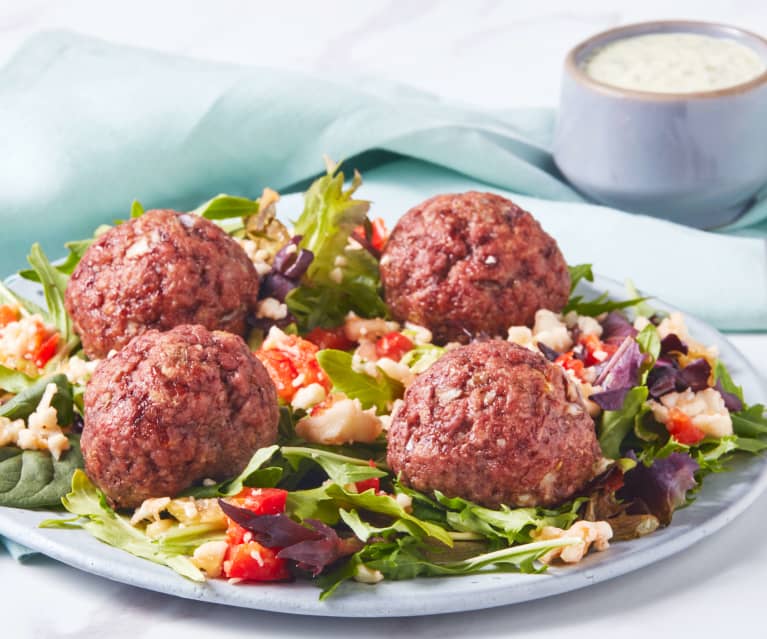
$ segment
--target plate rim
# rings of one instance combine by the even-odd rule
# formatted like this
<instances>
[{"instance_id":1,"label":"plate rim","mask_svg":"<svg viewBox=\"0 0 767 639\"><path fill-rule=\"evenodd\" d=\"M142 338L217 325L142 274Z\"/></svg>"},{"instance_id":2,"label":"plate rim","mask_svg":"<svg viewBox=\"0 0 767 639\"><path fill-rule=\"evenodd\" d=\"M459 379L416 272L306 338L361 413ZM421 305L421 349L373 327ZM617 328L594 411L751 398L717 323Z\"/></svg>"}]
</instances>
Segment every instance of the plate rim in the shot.
<instances>
[{"instance_id":1,"label":"plate rim","mask_svg":"<svg viewBox=\"0 0 767 639\"><path fill-rule=\"evenodd\" d=\"M628 548L630 544L644 546L616 557L606 557L601 553L593 554L576 566L551 570L546 575L525 575L502 573L446 578L422 578L400 582L389 582L372 587L360 584L345 584L344 590L325 602L319 602L319 589L310 583L270 585L234 586L221 581L199 584L189 581L167 569L103 544L84 531L69 531L59 542L38 528L21 521L32 511L0 507L0 533L12 540L79 570L121 583L182 598L223 605L288 614L346 618L379 617L408 617L476 610L531 601L579 589L633 572L674 555L724 527L745 511L767 487L767 456L763 455L746 464L758 476L740 497L695 527L659 538L652 535L640 540L620 543L619 548ZM736 364L751 376L764 397L765 385L763 379L737 347L715 328L685 311L685 317L694 334L696 326L712 333L728 350L728 365ZM413 596L387 601L384 592L396 588L406 591L423 587L432 590L430 603L420 606ZM103 552L119 554L121 560L113 564L104 559L90 557L85 550L66 542L78 534ZM623 288L616 280L597 275L592 287L619 297ZM662 301L653 300L660 309L671 311L680 310ZM35 511L36 522L51 516L52 511ZM473 586L468 589L458 586L464 579ZM312 596L296 597L308 591ZM674 530L673 522L665 531ZM13 513L25 513L14 519ZM733 473L744 472L736 468ZM695 510L695 502L689 508Z\"/></svg>"}]
</instances>

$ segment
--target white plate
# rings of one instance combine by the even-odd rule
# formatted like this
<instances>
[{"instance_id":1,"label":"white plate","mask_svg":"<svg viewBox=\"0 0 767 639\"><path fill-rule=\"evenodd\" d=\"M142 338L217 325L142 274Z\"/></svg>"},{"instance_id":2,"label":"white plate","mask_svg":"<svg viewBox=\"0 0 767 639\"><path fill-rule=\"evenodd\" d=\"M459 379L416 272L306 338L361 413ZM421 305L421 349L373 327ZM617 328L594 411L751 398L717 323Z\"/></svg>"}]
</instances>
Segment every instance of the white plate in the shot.
<instances>
[{"instance_id":1,"label":"white plate","mask_svg":"<svg viewBox=\"0 0 767 639\"><path fill-rule=\"evenodd\" d=\"M51 517L50 513L0 508L0 534L79 569L120 582L181 597L234 606L294 614L352 617L412 616L480 609L532 600L588 586L643 567L672 555L720 529L745 510L767 486L767 457L744 457L735 462L732 471L707 477L703 488L692 505L676 513L670 526L642 539L614 544L605 552L593 554L575 567L551 569L543 575L495 574L385 582L372 586L354 583L344 584L327 602L318 601L319 590L309 582L269 585L234 585L214 580L204 584L190 582L165 568L137 558L99 542L83 531L39 529L39 521ZM688 325L692 334L704 343L717 345L736 382L743 386L748 402L764 402L765 392L759 377L740 353L718 331L688 315ZM617 299L624 295L622 286L598 277L594 287L600 292L606 290ZM14 288L28 295L30 290L26 283L15 281Z\"/></svg>"}]
</instances>

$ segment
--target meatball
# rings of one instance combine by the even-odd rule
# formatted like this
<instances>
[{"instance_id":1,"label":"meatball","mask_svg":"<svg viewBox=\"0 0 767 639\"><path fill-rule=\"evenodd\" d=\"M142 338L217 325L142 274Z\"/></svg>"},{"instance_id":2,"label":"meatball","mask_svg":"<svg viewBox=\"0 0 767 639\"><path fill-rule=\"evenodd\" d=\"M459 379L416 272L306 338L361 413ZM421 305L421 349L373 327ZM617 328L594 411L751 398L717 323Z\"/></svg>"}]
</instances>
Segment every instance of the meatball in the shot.
<instances>
[{"instance_id":1,"label":"meatball","mask_svg":"<svg viewBox=\"0 0 767 639\"><path fill-rule=\"evenodd\" d=\"M450 496L458 496L494 508L502 504L510 506L554 506L570 498L591 480L602 457L593 422L578 391L561 367L551 363L538 353L501 340L491 340L460 347L444 356L418 377L406 391L404 402L394 413L388 436L388 463L405 484L422 491L438 490Z\"/></svg>"},{"instance_id":2,"label":"meatball","mask_svg":"<svg viewBox=\"0 0 767 639\"><path fill-rule=\"evenodd\" d=\"M532 325L536 311L542 308L560 312L568 300L570 279L566 263L554 239L545 233L533 217L509 200L491 193L468 192L463 194L436 196L409 210L397 223L384 249L380 267L386 301L396 319L429 327L438 343L453 341L467 342L471 336L482 335L493 336L504 335L510 325Z\"/></svg>"},{"instance_id":3,"label":"meatball","mask_svg":"<svg viewBox=\"0 0 767 639\"><path fill-rule=\"evenodd\" d=\"M234 476L243 469L255 451L276 441L279 412L275 387L264 367L251 353L243 339L230 333L208 330L198 325L182 325L164 333L151 329L136 337L121 351L100 363L86 388L84 425L81 442L86 472L117 507L136 507L146 498L175 495L195 482L207 478L221 480Z\"/></svg>"},{"instance_id":4,"label":"meatball","mask_svg":"<svg viewBox=\"0 0 767 639\"><path fill-rule=\"evenodd\" d=\"M200 324L211 330L224 330L243 335L246 328L246 315L255 306L259 289L259 277L253 265L239 244L213 223L196 215L166 210L152 210L139 217L110 229L89 247L71 276L66 293L66 308L82 341L85 352L90 358L100 358L128 343L131 338L150 328L166 330L181 324Z\"/></svg>"}]
</instances>

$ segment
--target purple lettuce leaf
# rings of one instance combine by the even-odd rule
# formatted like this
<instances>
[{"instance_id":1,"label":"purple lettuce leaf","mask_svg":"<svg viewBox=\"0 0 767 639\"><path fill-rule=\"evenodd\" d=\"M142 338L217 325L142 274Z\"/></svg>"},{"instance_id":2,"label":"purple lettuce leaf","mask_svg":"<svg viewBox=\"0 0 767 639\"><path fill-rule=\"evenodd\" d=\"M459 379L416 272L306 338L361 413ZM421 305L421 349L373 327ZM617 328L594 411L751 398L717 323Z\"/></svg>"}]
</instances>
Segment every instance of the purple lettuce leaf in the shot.
<instances>
[{"instance_id":1,"label":"purple lettuce leaf","mask_svg":"<svg viewBox=\"0 0 767 639\"><path fill-rule=\"evenodd\" d=\"M678 377L685 386L696 392L708 388L708 383L711 373L711 367L708 361L702 357L691 362L678 372Z\"/></svg>"},{"instance_id":2,"label":"purple lettuce leaf","mask_svg":"<svg viewBox=\"0 0 767 639\"><path fill-rule=\"evenodd\" d=\"M340 558L354 553L361 549L363 545L357 538L340 538L334 529L317 520L308 519L304 521L313 527L319 538L303 541L286 547L279 551L276 557L294 561L299 569L309 571L315 577L320 574L325 567L333 563Z\"/></svg>"},{"instance_id":3,"label":"purple lettuce leaf","mask_svg":"<svg viewBox=\"0 0 767 639\"><path fill-rule=\"evenodd\" d=\"M249 510L235 506L219 498L219 503L224 513L236 523L252 533L256 541L267 547L285 547L309 540L321 539L321 535L315 531L303 526L284 514L266 515L258 515Z\"/></svg>"},{"instance_id":4,"label":"purple lettuce leaf","mask_svg":"<svg viewBox=\"0 0 767 639\"><path fill-rule=\"evenodd\" d=\"M670 333L661 340L661 355L665 355L674 352L685 354L688 354L688 347L676 334Z\"/></svg>"},{"instance_id":5,"label":"purple lettuce leaf","mask_svg":"<svg viewBox=\"0 0 767 639\"><path fill-rule=\"evenodd\" d=\"M626 396L631 389L631 387L625 387L612 390L595 393L590 396L589 399L599 405L602 410L618 411L622 409Z\"/></svg>"},{"instance_id":6,"label":"purple lettuce leaf","mask_svg":"<svg viewBox=\"0 0 767 639\"><path fill-rule=\"evenodd\" d=\"M674 511L686 503L687 493L697 485L694 475L699 468L698 463L685 453L673 452L668 457L655 459L649 467L640 462L637 466L626 473L624 479L624 486L619 493L619 498L640 503L664 525L670 523ZM636 457L632 451L626 456L636 460Z\"/></svg>"},{"instance_id":7,"label":"purple lettuce leaf","mask_svg":"<svg viewBox=\"0 0 767 639\"><path fill-rule=\"evenodd\" d=\"M614 344L621 344L626 337L634 337L638 333L629 320L622 314L612 310L601 323L603 329L603 333L601 337L602 341Z\"/></svg>"},{"instance_id":8,"label":"purple lettuce leaf","mask_svg":"<svg viewBox=\"0 0 767 639\"><path fill-rule=\"evenodd\" d=\"M555 361L559 357L560 353L548 346L542 342L538 342L537 346L540 352L550 361Z\"/></svg>"},{"instance_id":9,"label":"purple lettuce leaf","mask_svg":"<svg viewBox=\"0 0 767 639\"><path fill-rule=\"evenodd\" d=\"M744 405L741 399L736 394L725 390L720 379L717 379L714 388L719 392L723 399L726 407L730 412L739 412L744 409Z\"/></svg>"},{"instance_id":10,"label":"purple lettuce leaf","mask_svg":"<svg viewBox=\"0 0 767 639\"><path fill-rule=\"evenodd\" d=\"M604 366L596 381L595 385L601 386L604 391L608 391L633 387L639 383L639 370L644 360L644 356L641 352L637 342L631 337L626 337L613 355Z\"/></svg>"}]
</instances>

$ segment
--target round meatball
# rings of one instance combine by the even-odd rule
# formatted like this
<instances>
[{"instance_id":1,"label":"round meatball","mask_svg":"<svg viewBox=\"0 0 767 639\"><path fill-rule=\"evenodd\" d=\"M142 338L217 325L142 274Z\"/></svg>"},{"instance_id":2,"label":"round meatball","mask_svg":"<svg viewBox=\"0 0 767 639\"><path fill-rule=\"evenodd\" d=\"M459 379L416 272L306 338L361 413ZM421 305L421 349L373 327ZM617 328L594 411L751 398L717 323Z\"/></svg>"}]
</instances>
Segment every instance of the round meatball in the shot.
<instances>
[{"instance_id":1,"label":"round meatball","mask_svg":"<svg viewBox=\"0 0 767 639\"><path fill-rule=\"evenodd\" d=\"M491 340L460 347L444 356L416 379L406 392L403 404L395 411L388 434L388 463L405 484L422 491L438 490L450 496L457 496L494 508L502 504L510 506L554 506L570 498L591 480L602 457L593 422L578 391L562 369L535 352L501 340Z\"/></svg>"},{"instance_id":2,"label":"round meatball","mask_svg":"<svg viewBox=\"0 0 767 639\"><path fill-rule=\"evenodd\" d=\"M66 307L81 338L85 352L90 358L100 358L128 343L131 338L150 328L166 330L181 324L200 324L211 330L224 330L242 335L246 328L246 316L256 303L259 289L259 277L253 265L240 245L215 224L196 215L168 210L151 210L139 217L110 229L91 245L72 274L66 292Z\"/></svg>"},{"instance_id":3,"label":"round meatball","mask_svg":"<svg viewBox=\"0 0 767 639\"><path fill-rule=\"evenodd\" d=\"M183 325L163 333L152 329L135 338L121 351L100 363L86 388L84 425L81 442L86 472L117 507L135 507L148 497L173 496L197 481L207 478L222 480L240 473L256 450L276 442L279 417L276 389L263 365L252 355L243 339L230 333L208 330L198 325Z\"/></svg>"},{"instance_id":4,"label":"round meatball","mask_svg":"<svg viewBox=\"0 0 767 639\"><path fill-rule=\"evenodd\" d=\"M568 300L570 279L566 263L556 243L529 213L503 197L489 193L468 192L463 194L436 196L409 210L397 223L383 251L380 268L386 301L396 319L410 321L430 328L438 344L453 341L466 342L475 335L503 336L510 325L533 325L535 312L542 308L560 312Z\"/></svg>"}]
</instances>

